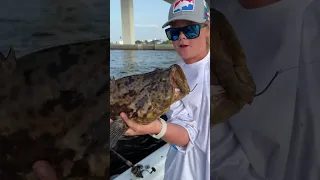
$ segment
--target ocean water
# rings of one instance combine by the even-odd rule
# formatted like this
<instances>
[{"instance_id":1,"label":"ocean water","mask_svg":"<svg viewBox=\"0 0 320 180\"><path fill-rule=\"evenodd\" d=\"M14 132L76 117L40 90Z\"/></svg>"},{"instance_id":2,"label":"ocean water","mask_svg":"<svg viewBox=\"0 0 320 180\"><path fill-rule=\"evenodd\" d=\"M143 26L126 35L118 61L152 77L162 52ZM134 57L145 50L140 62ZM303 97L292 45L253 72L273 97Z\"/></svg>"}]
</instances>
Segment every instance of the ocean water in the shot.
<instances>
[{"instance_id":1,"label":"ocean water","mask_svg":"<svg viewBox=\"0 0 320 180\"><path fill-rule=\"evenodd\" d=\"M148 50L110 50L110 76L112 77L118 78L134 74L147 72L152 71L156 68L166 68L173 64L178 58L177 52L173 51L168 51Z\"/></svg>"}]
</instances>

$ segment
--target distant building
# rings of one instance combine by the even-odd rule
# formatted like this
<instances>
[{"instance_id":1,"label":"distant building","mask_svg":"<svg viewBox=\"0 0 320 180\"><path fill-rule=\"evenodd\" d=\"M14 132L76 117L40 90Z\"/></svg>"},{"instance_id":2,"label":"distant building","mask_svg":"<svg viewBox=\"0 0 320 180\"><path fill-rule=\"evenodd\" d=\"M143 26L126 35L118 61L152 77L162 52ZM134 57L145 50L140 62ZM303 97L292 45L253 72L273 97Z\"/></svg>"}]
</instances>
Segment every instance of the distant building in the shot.
<instances>
[{"instance_id":1,"label":"distant building","mask_svg":"<svg viewBox=\"0 0 320 180\"><path fill-rule=\"evenodd\" d=\"M156 44L162 44L163 42L163 40L159 39L157 41L156 39Z\"/></svg>"}]
</instances>

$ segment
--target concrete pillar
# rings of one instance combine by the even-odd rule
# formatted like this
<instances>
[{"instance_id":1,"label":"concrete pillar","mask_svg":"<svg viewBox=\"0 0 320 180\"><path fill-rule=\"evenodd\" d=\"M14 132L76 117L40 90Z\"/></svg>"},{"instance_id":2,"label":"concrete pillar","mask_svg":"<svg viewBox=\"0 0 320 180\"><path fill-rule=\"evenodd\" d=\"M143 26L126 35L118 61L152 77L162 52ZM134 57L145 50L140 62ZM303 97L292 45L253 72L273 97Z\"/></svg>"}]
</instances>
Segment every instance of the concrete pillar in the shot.
<instances>
[{"instance_id":1,"label":"concrete pillar","mask_svg":"<svg viewBox=\"0 0 320 180\"><path fill-rule=\"evenodd\" d=\"M134 27L134 23L133 4L133 0L121 0L121 9L122 27L122 34L123 44L135 44L135 38Z\"/></svg>"}]
</instances>

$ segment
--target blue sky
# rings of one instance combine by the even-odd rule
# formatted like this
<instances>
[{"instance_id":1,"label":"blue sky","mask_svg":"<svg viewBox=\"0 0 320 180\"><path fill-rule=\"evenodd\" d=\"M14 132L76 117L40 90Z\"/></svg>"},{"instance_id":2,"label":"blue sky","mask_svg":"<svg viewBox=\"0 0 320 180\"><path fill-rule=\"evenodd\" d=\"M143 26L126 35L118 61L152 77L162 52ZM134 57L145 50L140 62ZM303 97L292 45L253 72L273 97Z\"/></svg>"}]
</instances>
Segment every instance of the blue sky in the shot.
<instances>
[{"instance_id":1,"label":"blue sky","mask_svg":"<svg viewBox=\"0 0 320 180\"><path fill-rule=\"evenodd\" d=\"M135 36L135 40L142 40L153 39L155 38L160 39L167 40L164 30L160 27L167 21L169 8L170 8L170 4L162 0L133 0L134 7L133 12L134 12ZM110 35L111 41L118 41L122 35L121 10L120 7L120 0L110 0Z\"/></svg>"}]
</instances>

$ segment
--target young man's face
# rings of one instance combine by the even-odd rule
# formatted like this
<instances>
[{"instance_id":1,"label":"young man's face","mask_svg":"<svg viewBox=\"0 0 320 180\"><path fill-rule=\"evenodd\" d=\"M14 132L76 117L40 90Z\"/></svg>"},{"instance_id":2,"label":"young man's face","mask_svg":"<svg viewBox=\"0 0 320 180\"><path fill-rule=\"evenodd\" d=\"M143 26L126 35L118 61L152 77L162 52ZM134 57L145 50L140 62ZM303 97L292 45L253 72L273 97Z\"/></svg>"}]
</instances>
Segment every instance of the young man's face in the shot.
<instances>
[{"instance_id":1,"label":"young man's face","mask_svg":"<svg viewBox=\"0 0 320 180\"><path fill-rule=\"evenodd\" d=\"M187 64L193 63L200 60L206 56L207 52L207 45L206 41L210 38L210 27L209 29L207 25L206 27L200 28L200 32L199 37L192 39L188 39L184 33L182 32L181 31L178 40L173 41L173 45L178 54L182 57ZM189 25L198 24L193 22L184 20L178 20L171 24L171 28L179 28L184 27Z\"/></svg>"}]
</instances>

